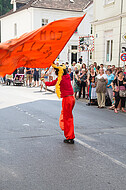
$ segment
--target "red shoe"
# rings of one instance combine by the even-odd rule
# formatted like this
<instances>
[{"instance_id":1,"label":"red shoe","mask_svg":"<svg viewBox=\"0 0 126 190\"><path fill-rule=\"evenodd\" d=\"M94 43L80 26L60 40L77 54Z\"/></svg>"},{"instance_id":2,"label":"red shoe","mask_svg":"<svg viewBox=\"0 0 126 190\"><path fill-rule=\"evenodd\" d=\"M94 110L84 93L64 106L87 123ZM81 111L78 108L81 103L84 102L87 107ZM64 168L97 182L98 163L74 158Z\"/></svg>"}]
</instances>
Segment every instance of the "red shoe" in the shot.
<instances>
[{"instance_id":1,"label":"red shoe","mask_svg":"<svg viewBox=\"0 0 126 190\"><path fill-rule=\"evenodd\" d=\"M118 111L116 110L113 111L116 113L118 113Z\"/></svg>"},{"instance_id":2,"label":"red shoe","mask_svg":"<svg viewBox=\"0 0 126 190\"><path fill-rule=\"evenodd\" d=\"M126 110L123 110L121 111L126 113Z\"/></svg>"}]
</instances>

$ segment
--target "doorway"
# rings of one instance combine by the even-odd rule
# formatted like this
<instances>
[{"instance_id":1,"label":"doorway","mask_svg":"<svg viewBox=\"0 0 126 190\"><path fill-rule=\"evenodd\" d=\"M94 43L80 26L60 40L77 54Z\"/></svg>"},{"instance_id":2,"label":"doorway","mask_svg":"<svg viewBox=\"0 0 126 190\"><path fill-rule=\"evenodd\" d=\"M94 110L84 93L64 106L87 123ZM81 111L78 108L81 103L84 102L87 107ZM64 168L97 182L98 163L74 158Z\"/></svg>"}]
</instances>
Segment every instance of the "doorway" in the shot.
<instances>
[{"instance_id":1,"label":"doorway","mask_svg":"<svg viewBox=\"0 0 126 190\"><path fill-rule=\"evenodd\" d=\"M71 48L71 62L72 64L74 60L77 64L77 48L79 48L75 45L72 45Z\"/></svg>"},{"instance_id":2,"label":"doorway","mask_svg":"<svg viewBox=\"0 0 126 190\"><path fill-rule=\"evenodd\" d=\"M72 64L74 60L77 64L77 53L71 53L71 62Z\"/></svg>"}]
</instances>

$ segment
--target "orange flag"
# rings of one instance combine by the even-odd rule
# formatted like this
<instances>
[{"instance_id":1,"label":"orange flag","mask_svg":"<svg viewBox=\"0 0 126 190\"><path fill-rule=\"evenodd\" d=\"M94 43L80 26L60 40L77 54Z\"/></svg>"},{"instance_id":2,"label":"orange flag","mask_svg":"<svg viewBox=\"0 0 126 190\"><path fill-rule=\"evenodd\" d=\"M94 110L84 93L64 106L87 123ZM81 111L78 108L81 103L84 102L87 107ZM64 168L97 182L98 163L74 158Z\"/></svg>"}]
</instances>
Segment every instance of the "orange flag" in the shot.
<instances>
[{"instance_id":1,"label":"orange flag","mask_svg":"<svg viewBox=\"0 0 126 190\"><path fill-rule=\"evenodd\" d=\"M81 22L85 15L82 17L75 17L58 20L48 24L48 25L42 27L29 33L27 33L18 38L10 40L4 43L0 43L0 76L4 76L7 74L12 74L15 69L24 66L22 67L37 68L45 68L50 67L64 47L78 26Z\"/></svg>"}]
</instances>

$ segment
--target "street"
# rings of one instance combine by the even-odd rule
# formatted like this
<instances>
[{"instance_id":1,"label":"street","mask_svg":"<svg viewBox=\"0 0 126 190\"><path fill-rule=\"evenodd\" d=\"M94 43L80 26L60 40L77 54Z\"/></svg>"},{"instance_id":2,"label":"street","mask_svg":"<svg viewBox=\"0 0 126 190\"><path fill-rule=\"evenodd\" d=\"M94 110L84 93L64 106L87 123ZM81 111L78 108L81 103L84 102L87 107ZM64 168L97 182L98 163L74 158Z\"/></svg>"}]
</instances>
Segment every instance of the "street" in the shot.
<instances>
[{"instance_id":1,"label":"street","mask_svg":"<svg viewBox=\"0 0 126 190\"><path fill-rule=\"evenodd\" d=\"M115 114L114 112L107 109L99 109L95 106L86 106L86 103L78 100L73 111L75 123L75 136L76 134L75 144L64 144L63 142L64 138L63 133L60 129L58 122L61 109L62 102L57 98L56 94L46 91L40 92L40 88L32 88L9 86L0 86L0 190L80 190L126 190L126 114L124 113Z\"/></svg>"}]
</instances>

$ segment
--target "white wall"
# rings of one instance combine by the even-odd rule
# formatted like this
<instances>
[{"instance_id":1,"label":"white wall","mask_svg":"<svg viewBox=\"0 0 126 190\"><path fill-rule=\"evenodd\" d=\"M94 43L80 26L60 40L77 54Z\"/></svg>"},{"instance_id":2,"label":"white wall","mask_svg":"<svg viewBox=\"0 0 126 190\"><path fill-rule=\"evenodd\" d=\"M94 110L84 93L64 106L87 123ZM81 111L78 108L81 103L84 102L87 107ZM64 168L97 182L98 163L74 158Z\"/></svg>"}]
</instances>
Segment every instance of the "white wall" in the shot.
<instances>
[{"instance_id":1,"label":"white wall","mask_svg":"<svg viewBox=\"0 0 126 190\"><path fill-rule=\"evenodd\" d=\"M119 20L115 21L113 21L111 22L105 23L98 25L95 26L95 40L94 61L95 61L99 64L103 63L103 64L107 65L112 64L116 64L116 65L118 64L119 48L119 35L120 31L119 26ZM106 40L105 37L106 39L105 33L108 31L112 31L112 35L111 40L113 40L113 58L111 62L106 62L105 53L105 44ZM96 35L97 33L97 37L96 39Z\"/></svg>"},{"instance_id":2,"label":"white wall","mask_svg":"<svg viewBox=\"0 0 126 190\"><path fill-rule=\"evenodd\" d=\"M91 23L93 20L93 4L91 5L83 12L87 14L86 15L82 23L82 25L80 25L79 31L79 35L82 36L87 36L91 34ZM83 56L83 62L87 64L88 62L88 52L80 52L80 56ZM93 63L92 62L92 59L91 61L89 57L89 64Z\"/></svg>"},{"instance_id":3,"label":"white wall","mask_svg":"<svg viewBox=\"0 0 126 190\"><path fill-rule=\"evenodd\" d=\"M112 17L119 14L121 10L121 0L115 0L113 4L111 4L105 5L105 0L94 0L94 20L102 20L107 18ZM126 1L124 0L123 0L124 2Z\"/></svg>"},{"instance_id":4,"label":"white wall","mask_svg":"<svg viewBox=\"0 0 126 190\"><path fill-rule=\"evenodd\" d=\"M102 63L106 65L110 65L108 64L119 66L119 62L120 56L119 52L120 40L120 18L121 17L117 16L121 14L121 0L115 0L115 2L116 3L105 6L104 7L103 1L99 0L100 1L94 0L94 28L95 44L95 48L93 56L93 61L96 61L98 64ZM111 39L113 40L113 57L112 61L108 62L107 62L105 57L106 47L105 45L106 41L106 37L105 35L106 31L112 31L112 35ZM124 4L123 5L123 14L122 23L121 43L124 43L122 36L126 33L126 1L123 0ZM121 60L120 62L120 66L123 66L123 62Z\"/></svg>"},{"instance_id":5,"label":"white wall","mask_svg":"<svg viewBox=\"0 0 126 190\"><path fill-rule=\"evenodd\" d=\"M126 13L126 1L124 0L123 1L123 13Z\"/></svg>"},{"instance_id":6,"label":"white wall","mask_svg":"<svg viewBox=\"0 0 126 190\"><path fill-rule=\"evenodd\" d=\"M32 10L28 9L24 10L23 10L19 12L14 13L14 14L8 16L1 19L1 42L4 42L10 39L18 37L27 32L30 32L32 29ZM14 36L14 26L15 22L17 25L17 36Z\"/></svg>"}]
</instances>

